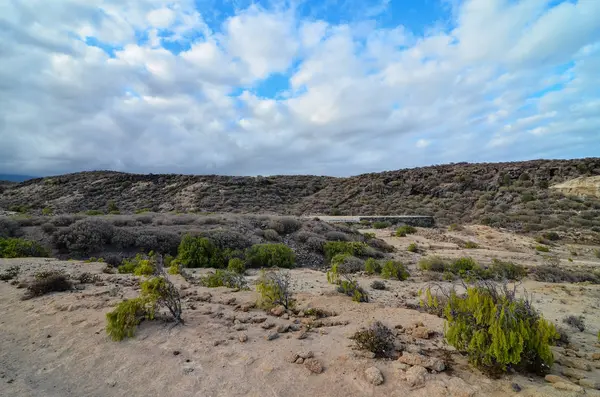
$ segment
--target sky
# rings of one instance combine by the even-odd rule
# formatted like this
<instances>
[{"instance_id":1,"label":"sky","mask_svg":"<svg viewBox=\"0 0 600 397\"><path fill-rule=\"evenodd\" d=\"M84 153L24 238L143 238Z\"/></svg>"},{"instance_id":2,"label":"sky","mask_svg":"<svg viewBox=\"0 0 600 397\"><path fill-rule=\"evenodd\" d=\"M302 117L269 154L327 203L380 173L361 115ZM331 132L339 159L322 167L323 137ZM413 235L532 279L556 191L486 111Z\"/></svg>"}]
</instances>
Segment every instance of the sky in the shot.
<instances>
[{"instance_id":1,"label":"sky","mask_svg":"<svg viewBox=\"0 0 600 397\"><path fill-rule=\"evenodd\" d=\"M488 162L551 158L572 158L600 156L600 0L297 0L293 1L199 0L3 0L0 6L0 173L25 174L42 176L87 170L112 170L142 173L175 173L245 175L311 174L341 176L452 162Z\"/></svg>"}]
</instances>

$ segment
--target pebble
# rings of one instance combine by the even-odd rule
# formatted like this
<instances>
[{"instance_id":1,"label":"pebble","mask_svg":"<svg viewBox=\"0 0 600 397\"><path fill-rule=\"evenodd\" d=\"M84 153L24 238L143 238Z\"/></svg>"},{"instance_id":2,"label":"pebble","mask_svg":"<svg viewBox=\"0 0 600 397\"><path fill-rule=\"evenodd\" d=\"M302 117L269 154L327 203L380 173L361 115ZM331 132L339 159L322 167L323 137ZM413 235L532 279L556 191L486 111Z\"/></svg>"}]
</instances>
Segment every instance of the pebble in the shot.
<instances>
[{"instance_id":1,"label":"pebble","mask_svg":"<svg viewBox=\"0 0 600 397\"><path fill-rule=\"evenodd\" d=\"M271 332L266 336L266 340L270 341L278 338L279 336L280 335L276 332Z\"/></svg>"},{"instance_id":2,"label":"pebble","mask_svg":"<svg viewBox=\"0 0 600 397\"><path fill-rule=\"evenodd\" d=\"M370 384L378 385L382 384L385 381L381 372L378 368L373 366L374 367L370 367L365 370L365 375Z\"/></svg>"},{"instance_id":3,"label":"pebble","mask_svg":"<svg viewBox=\"0 0 600 397\"><path fill-rule=\"evenodd\" d=\"M304 365L310 372L314 373L319 374L323 372L323 367L322 363L318 360L313 358L309 358L311 359L304 360Z\"/></svg>"}]
</instances>

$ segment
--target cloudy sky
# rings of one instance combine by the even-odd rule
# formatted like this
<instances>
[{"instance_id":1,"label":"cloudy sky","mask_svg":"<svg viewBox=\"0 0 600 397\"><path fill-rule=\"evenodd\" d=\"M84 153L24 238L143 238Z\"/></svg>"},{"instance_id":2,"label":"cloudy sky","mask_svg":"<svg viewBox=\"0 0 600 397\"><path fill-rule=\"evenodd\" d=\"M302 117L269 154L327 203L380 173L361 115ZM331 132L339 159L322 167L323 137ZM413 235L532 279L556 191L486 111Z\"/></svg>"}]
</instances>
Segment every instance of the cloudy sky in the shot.
<instances>
[{"instance_id":1,"label":"cloudy sky","mask_svg":"<svg viewBox=\"0 0 600 397\"><path fill-rule=\"evenodd\" d=\"M450 162L502 161L541 158L568 158L600 155L600 0L324 0L270 1L222 0L3 0L0 6L0 172L42 175L97 169L160 173L164 172L255 175L290 174L344 175Z\"/></svg>"}]
</instances>

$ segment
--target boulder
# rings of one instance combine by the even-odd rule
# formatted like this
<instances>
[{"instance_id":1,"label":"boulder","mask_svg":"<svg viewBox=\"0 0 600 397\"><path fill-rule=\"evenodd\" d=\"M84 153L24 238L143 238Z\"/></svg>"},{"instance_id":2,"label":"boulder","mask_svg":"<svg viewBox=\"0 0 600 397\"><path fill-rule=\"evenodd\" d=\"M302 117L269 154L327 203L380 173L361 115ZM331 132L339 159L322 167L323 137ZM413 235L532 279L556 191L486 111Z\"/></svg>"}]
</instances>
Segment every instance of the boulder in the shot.
<instances>
[{"instance_id":1,"label":"boulder","mask_svg":"<svg viewBox=\"0 0 600 397\"><path fill-rule=\"evenodd\" d=\"M445 370L445 366L444 362L440 359L433 357L429 357L419 354L410 353L404 352L398 359L399 362L411 365L415 365L424 367L435 371L440 372Z\"/></svg>"},{"instance_id":2,"label":"boulder","mask_svg":"<svg viewBox=\"0 0 600 397\"><path fill-rule=\"evenodd\" d=\"M365 375L368 382L374 385L379 385L383 383L384 381L383 375L379 369L373 366L374 367L370 367L365 370Z\"/></svg>"}]
</instances>

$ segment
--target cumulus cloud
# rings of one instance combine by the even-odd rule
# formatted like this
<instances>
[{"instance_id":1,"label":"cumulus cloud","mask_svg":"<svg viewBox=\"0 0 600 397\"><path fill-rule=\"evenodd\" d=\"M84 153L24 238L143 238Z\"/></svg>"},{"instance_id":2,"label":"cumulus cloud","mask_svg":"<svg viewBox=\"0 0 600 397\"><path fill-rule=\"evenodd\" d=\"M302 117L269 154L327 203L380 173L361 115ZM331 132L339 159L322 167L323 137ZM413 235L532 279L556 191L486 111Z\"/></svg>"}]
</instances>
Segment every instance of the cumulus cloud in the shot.
<instances>
[{"instance_id":1,"label":"cumulus cloud","mask_svg":"<svg viewBox=\"0 0 600 397\"><path fill-rule=\"evenodd\" d=\"M387 1L367 1L349 18L332 18L329 7L304 2L301 6L236 6L233 10L225 4L200 7L193 0L63 0L56 2L10 0L0 4L0 53L4 64L0 71L0 172L42 175L93 169L112 169L121 171L244 174L293 174L302 173L343 175L454 161L489 161L597 155L600 139L600 2L587 0L554 2L543 0L468 0L453 3L446 23L434 20L420 33L398 23L382 23L375 17L395 4Z\"/></svg>"}]
</instances>

